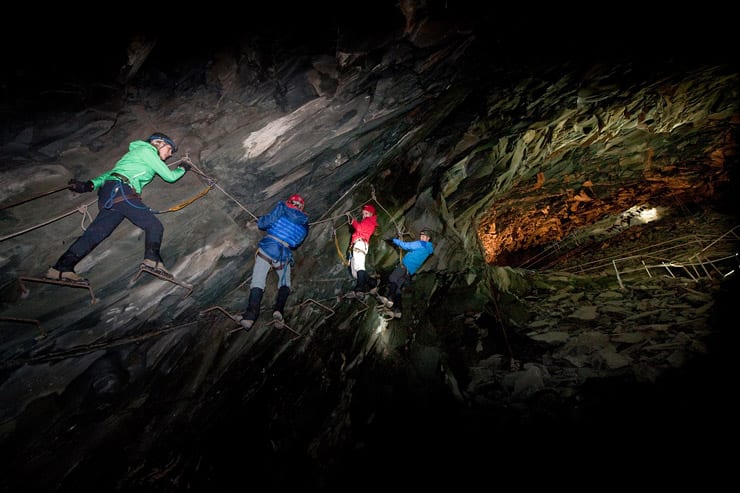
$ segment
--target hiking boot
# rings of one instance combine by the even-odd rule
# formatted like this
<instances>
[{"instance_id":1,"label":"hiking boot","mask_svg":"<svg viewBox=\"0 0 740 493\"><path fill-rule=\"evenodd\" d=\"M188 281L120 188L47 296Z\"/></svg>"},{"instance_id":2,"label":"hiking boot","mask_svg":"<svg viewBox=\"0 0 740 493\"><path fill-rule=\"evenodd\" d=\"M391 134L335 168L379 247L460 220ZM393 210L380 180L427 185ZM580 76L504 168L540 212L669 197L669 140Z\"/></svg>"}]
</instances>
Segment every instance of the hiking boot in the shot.
<instances>
[{"instance_id":1,"label":"hiking boot","mask_svg":"<svg viewBox=\"0 0 740 493\"><path fill-rule=\"evenodd\" d=\"M60 271L52 267L45 273L45 278L52 280L82 283L86 283L90 282L87 279L83 278L72 271Z\"/></svg>"},{"instance_id":2,"label":"hiking boot","mask_svg":"<svg viewBox=\"0 0 740 493\"><path fill-rule=\"evenodd\" d=\"M173 275L169 272L161 261L157 261L150 259L144 259L141 265L146 267L157 271L167 276L171 276Z\"/></svg>"},{"instance_id":3,"label":"hiking boot","mask_svg":"<svg viewBox=\"0 0 740 493\"><path fill-rule=\"evenodd\" d=\"M283 316L281 312L277 310L276 309L273 313L274 324L276 328L283 328L284 326L283 319L284 321Z\"/></svg>"}]
</instances>

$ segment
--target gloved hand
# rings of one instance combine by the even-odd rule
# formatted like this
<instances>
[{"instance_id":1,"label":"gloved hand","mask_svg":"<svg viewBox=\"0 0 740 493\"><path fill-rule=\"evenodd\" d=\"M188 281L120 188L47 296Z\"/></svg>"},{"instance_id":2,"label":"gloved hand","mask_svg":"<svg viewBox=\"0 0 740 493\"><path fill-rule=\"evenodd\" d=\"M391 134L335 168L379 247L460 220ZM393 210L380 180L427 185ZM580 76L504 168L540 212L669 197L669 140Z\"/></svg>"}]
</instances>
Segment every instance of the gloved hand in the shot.
<instances>
[{"instance_id":1,"label":"gloved hand","mask_svg":"<svg viewBox=\"0 0 740 493\"><path fill-rule=\"evenodd\" d=\"M190 163L186 161L182 161L179 166L185 170L186 172L190 171L191 167L192 167L191 163Z\"/></svg>"},{"instance_id":2,"label":"gloved hand","mask_svg":"<svg viewBox=\"0 0 740 493\"><path fill-rule=\"evenodd\" d=\"M84 193L93 191L94 187L93 182L89 180L84 182L75 179L71 179L68 183L68 189L77 193Z\"/></svg>"}]
</instances>

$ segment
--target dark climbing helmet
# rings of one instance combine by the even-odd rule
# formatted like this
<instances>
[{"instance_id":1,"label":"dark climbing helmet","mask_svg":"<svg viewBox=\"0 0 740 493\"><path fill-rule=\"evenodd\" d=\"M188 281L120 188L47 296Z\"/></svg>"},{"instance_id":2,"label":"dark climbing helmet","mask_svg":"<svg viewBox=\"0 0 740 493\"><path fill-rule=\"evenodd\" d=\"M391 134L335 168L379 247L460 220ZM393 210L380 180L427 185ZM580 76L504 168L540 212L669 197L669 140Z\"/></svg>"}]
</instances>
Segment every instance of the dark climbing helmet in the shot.
<instances>
[{"instance_id":1,"label":"dark climbing helmet","mask_svg":"<svg viewBox=\"0 0 740 493\"><path fill-rule=\"evenodd\" d=\"M419 233L420 236L423 235L427 236L431 242L432 236L431 231L428 229L421 229Z\"/></svg>"},{"instance_id":2,"label":"dark climbing helmet","mask_svg":"<svg viewBox=\"0 0 740 493\"><path fill-rule=\"evenodd\" d=\"M161 140L168 144L172 147L172 153L177 152L177 146L173 140L163 133L155 132L146 139L147 142L151 143L155 140Z\"/></svg>"},{"instance_id":3,"label":"dark climbing helmet","mask_svg":"<svg viewBox=\"0 0 740 493\"><path fill-rule=\"evenodd\" d=\"M376 210L374 206L370 204L367 204L362 207L362 211L366 211L371 213L373 216L376 215Z\"/></svg>"},{"instance_id":4,"label":"dark climbing helmet","mask_svg":"<svg viewBox=\"0 0 740 493\"><path fill-rule=\"evenodd\" d=\"M303 210L305 205L304 199L298 194L293 194L295 195L290 196L286 202L289 207L300 210Z\"/></svg>"}]
</instances>

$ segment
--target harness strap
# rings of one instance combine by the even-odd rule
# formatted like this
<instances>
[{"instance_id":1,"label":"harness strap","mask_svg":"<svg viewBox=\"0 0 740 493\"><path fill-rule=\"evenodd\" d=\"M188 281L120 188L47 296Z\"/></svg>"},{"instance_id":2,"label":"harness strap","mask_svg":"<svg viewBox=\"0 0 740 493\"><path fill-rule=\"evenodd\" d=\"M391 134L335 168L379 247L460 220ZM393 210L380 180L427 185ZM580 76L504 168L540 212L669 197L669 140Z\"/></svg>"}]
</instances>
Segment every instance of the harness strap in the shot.
<instances>
[{"instance_id":1,"label":"harness strap","mask_svg":"<svg viewBox=\"0 0 740 493\"><path fill-rule=\"evenodd\" d=\"M291 248L289 244L281 239L269 234L266 235L266 236L275 240L281 244L285 247L289 249Z\"/></svg>"},{"instance_id":2,"label":"harness strap","mask_svg":"<svg viewBox=\"0 0 740 493\"><path fill-rule=\"evenodd\" d=\"M274 266L273 263L276 262L275 260L265 254L260 250L258 249L256 253L256 255L268 262L276 271L279 270L283 269L284 265L283 262L282 264L281 262L279 266Z\"/></svg>"},{"instance_id":3,"label":"harness strap","mask_svg":"<svg viewBox=\"0 0 740 493\"><path fill-rule=\"evenodd\" d=\"M113 172L111 175L124 183L130 186L131 186L131 184L128 178L125 176L121 174Z\"/></svg>"},{"instance_id":4,"label":"harness strap","mask_svg":"<svg viewBox=\"0 0 740 493\"><path fill-rule=\"evenodd\" d=\"M140 195L136 193L131 185L126 182L125 183L131 190L132 194L126 194L122 186L120 194L116 193L114 198L108 202L111 205L132 199L141 199ZM118 182L118 180L106 180L111 181Z\"/></svg>"},{"instance_id":5,"label":"harness strap","mask_svg":"<svg viewBox=\"0 0 740 493\"><path fill-rule=\"evenodd\" d=\"M135 198L139 198L138 194L133 196L128 196L121 194L123 195L117 196L112 200L111 205L115 204Z\"/></svg>"},{"instance_id":6,"label":"harness strap","mask_svg":"<svg viewBox=\"0 0 740 493\"><path fill-rule=\"evenodd\" d=\"M364 243L369 247L369 241L366 240L360 237L359 237L352 243L351 248L356 251L359 249L354 248L356 243L360 242L360 241Z\"/></svg>"}]
</instances>

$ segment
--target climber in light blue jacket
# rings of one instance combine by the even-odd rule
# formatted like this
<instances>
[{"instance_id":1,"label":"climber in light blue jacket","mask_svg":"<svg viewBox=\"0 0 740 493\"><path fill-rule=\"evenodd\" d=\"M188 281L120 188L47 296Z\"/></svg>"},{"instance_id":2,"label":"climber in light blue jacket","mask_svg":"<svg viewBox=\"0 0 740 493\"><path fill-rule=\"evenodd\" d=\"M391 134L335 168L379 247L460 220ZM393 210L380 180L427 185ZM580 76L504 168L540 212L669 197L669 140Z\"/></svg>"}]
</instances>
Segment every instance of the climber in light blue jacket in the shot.
<instances>
[{"instance_id":1,"label":"climber in light blue jacket","mask_svg":"<svg viewBox=\"0 0 740 493\"><path fill-rule=\"evenodd\" d=\"M392 239L393 244L407 252L398 266L393 270L388 279L388 284L386 290L387 296L380 296L382 302L388 307L393 309L395 318L401 318L402 289L410 282L412 277L429 256L433 254L434 249L431 240L431 232L425 228L419 232L419 240L409 242L405 242L397 238Z\"/></svg>"}]
</instances>

